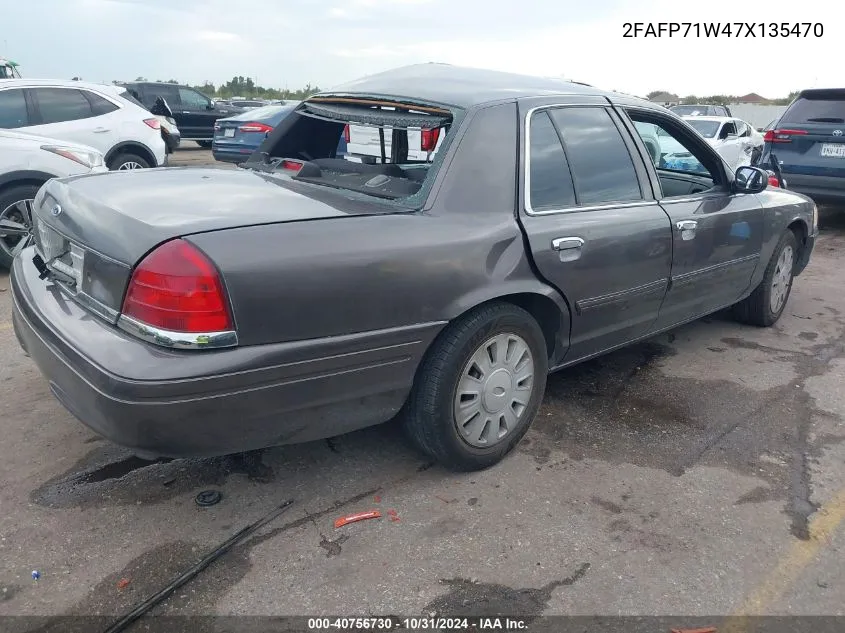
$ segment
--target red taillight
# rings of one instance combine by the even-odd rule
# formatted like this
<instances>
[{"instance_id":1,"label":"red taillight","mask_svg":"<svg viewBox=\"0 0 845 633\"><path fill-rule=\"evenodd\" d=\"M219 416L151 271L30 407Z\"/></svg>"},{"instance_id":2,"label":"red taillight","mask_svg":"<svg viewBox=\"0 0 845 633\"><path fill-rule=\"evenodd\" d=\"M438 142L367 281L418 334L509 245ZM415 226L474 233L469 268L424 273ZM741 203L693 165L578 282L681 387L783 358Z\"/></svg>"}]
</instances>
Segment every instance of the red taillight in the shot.
<instances>
[{"instance_id":1,"label":"red taillight","mask_svg":"<svg viewBox=\"0 0 845 633\"><path fill-rule=\"evenodd\" d=\"M780 187L780 185L777 177L772 175L768 175L768 185L774 187Z\"/></svg>"},{"instance_id":2,"label":"red taillight","mask_svg":"<svg viewBox=\"0 0 845 633\"><path fill-rule=\"evenodd\" d=\"M281 167L286 170L299 171L302 167L302 163L294 161L288 160L283 160L281 163Z\"/></svg>"},{"instance_id":3,"label":"red taillight","mask_svg":"<svg viewBox=\"0 0 845 633\"><path fill-rule=\"evenodd\" d=\"M440 131L439 127L434 129L425 129L421 130L421 151L431 152L435 150L438 140Z\"/></svg>"},{"instance_id":4,"label":"red taillight","mask_svg":"<svg viewBox=\"0 0 845 633\"><path fill-rule=\"evenodd\" d=\"M344 140L346 143L350 143L350 127L348 124L344 126L343 134Z\"/></svg>"},{"instance_id":5,"label":"red taillight","mask_svg":"<svg viewBox=\"0 0 845 633\"><path fill-rule=\"evenodd\" d=\"M201 251L186 241L176 239L165 243L146 256L133 272L122 308L122 314L150 326L173 332L190 333L212 333L234 330L233 323L221 278L215 267Z\"/></svg>"},{"instance_id":6,"label":"red taillight","mask_svg":"<svg viewBox=\"0 0 845 633\"><path fill-rule=\"evenodd\" d=\"M160 121L156 118L152 118L148 119L145 119L144 122L147 125L151 128L156 130L160 130L161 128Z\"/></svg>"},{"instance_id":7,"label":"red taillight","mask_svg":"<svg viewBox=\"0 0 845 633\"><path fill-rule=\"evenodd\" d=\"M800 135L806 135L807 131L803 130L785 129L775 129L766 131L764 135L764 141L772 143L788 143L792 141L791 136Z\"/></svg>"},{"instance_id":8,"label":"red taillight","mask_svg":"<svg viewBox=\"0 0 845 633\"><path fill-rule=\"evenodd\" d=\"M246 124L245 124L238 129L242 132L252 132L267 133L273 130L273 127L259 122L251 122Z\"/></svg>"}]
</instances>

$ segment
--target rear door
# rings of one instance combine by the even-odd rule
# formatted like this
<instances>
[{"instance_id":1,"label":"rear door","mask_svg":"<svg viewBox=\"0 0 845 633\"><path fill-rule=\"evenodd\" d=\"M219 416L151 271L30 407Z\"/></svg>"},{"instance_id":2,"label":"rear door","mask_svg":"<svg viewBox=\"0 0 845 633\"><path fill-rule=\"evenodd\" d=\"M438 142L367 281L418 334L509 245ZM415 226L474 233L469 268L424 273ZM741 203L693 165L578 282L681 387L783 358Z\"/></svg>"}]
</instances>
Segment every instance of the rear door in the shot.
<instances>
[{"instance_id":1,"label":"rear door","mask_svg":"<svg viewBox=\"0 0 845 633\"><path fill-rule=\"evenodd\" d=\"M793 177L788 179L791 185L799 186L802 182L802 176L845 178L845 89L835 90L806 90L785 112L771 135L770 148L781 164L781 171Z\"/></svg>"},{"instance_id":2,"label":"rear door","mask_svg":"<svg viewBox=\"0 0 845 633\"><path fill-rule=\"evenodd\" d=\"M632 137L621 132L618 116L599 101L586 106L561 103L532 107L534 101L520 105L527 130L524 136L523 209L521 219L539 275L562 292L573 310L568 360L590 356L645 335L655 320L667 287L670 270L672 233L668 217L643 183L648 179L640 157L632 157L634 146Z\"/></svg>"},{"instance_id":3,"label":"rear door","mask_svg":"<svg viewBox=\"0 0 845 633\"><path fill-rule=\"evenodd\" d=\"M119 140L121 132L120 126L109 114L119 109L103 98L95 100L86 96L86 91L74 88L58 87L35 87L28 90L32 96L36 114L35 123L28 131L43 136L80 143L91 146L106 154Z\"/></svg>"}]
</instances>

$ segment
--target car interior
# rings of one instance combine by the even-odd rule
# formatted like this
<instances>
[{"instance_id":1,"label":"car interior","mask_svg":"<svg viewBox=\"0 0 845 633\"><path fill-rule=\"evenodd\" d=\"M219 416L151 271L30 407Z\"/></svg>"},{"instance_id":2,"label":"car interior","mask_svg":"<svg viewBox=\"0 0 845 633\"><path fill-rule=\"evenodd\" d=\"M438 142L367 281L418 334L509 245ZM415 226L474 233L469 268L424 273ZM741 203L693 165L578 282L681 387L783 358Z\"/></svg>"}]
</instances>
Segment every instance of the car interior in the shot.
<instances>
[{"instance_id":1,"label":"car interior","mask_svg":"<svg viewBox=\"0 0 845 633\"><path fill-rule=\"evenodd\" d=\"M648 152L656 169L663 197L671 198L696 194L711 190L720 189L724 184L724 175L723 166L708 152L703 151L700 143L688 132L672 120L656 116L648 112L634 109L626 109L627 114L635 124L640 123L657 126L657 137L661 144L661 151L657 157ZM685 152L672 151L668 152L664 150L667 138L672 139L672 145L678 144L684 148ZM633 126L645 145L646 142L637 126Z\"/></svg>"},{"instance_id":2,"label":"car interior","mask_svg":"<svg viewBox=\"0 0 845 633\"><path fill-rule=\"evenodd\" d=\"M279 125L267 142L269 151L263 145L243 167L285 174L295 180L363 193L374 197L393 200L413 196L421 190L434 163L408 160L408 128L419 128L432 131L435 145L439 134L448 134L452 118L451 112L437 108L411 108L407 105L387 103L364 103L359 100L339 99L316 102L307 102ZM337 155L338 141L348 123L378 128L382 139L382 163L365 163ZM390 134L390 154L386 156L384 138Z\"/></svg>"}]
</instances>

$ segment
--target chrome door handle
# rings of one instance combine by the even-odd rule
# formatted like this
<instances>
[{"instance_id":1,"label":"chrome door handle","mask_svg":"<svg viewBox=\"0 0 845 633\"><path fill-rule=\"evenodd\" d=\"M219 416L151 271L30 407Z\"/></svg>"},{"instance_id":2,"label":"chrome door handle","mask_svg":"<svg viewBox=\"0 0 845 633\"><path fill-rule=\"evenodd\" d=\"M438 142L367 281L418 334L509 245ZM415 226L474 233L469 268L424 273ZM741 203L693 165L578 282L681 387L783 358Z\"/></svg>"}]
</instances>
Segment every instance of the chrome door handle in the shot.
<instances>
[{"instance_id":1,"label":"chrome door handle","mask_svg":"<svg viewBox=\"0 0 845 633\"><path fill-rule=\"evenodd\" d=\"M697 221L691 220L687 220L683 221L676 222L677 229L682 231L691 230L695 230L697 227Z\"/></svg>"},{"instance_id":2,"label":"chrome door handle","mask_svg":"<svg viewBox=\"0 0 845 633\"><path fill-rule=\"evenodd\" d=\"M109 131L109 129L108 128L100 127L93 130L91 130L95 133L105 133Z\"/></svg>"},{"instance_id":3,"label":"chrome door handle","mask_svg":"<svg viewBox=\"0 0 845 633\"><path fill-rule=\"evenodd\" d=\"M582 238L574 237L566 237L562 238L559 238L552 240L552 250L561 251L581 248L584 244L584 240Z\"/></svg>"}]
</instances>

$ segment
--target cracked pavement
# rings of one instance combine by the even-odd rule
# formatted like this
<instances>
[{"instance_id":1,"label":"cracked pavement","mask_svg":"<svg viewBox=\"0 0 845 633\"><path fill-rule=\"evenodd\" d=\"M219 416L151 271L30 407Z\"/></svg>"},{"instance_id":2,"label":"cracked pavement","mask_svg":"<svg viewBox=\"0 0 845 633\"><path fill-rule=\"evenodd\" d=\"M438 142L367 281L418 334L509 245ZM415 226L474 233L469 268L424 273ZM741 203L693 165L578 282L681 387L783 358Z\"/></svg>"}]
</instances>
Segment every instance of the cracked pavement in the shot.
<instances>
[{"instance_id":1,"label":"cracked pavement","mask_svg":"<svg viewBox=\"0 0 845 633\"><path fill-rule=\"evenodd\" d=\"M0 452L0 615L122 615L237 531L289 497L296 502L283 516L237 546L154 610L153 614L324 615L489 613L705 616L732 613L770 577L779 564L793 565L786 582L761 609L766 614L845 614L845 532L837 522L819 544L810 527L820 512L840 516L845 482L845 293L841 292L845 257L845 212L823 213L823 232L808 270L796 280L784 317L773 329L739 326L721 313L550 377L544 404L530 433L507 460L490 470L472 474L450 474L412 451L392 424L310 444L269 449L258 459L181 460L149 464L94 436L56 403L31 361L20 352L10 325L10 293L0 291L0 374L4 411ZM335 529L332 522L341 514L379 508L384 517ZM220 490L223 500L208 508L197 507L193 498L204 489ZM809 554L783 564L797 543L812 543ZM34 568L42 573L37 583L29 577Z\"/></svg>"}]
</instances>

